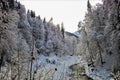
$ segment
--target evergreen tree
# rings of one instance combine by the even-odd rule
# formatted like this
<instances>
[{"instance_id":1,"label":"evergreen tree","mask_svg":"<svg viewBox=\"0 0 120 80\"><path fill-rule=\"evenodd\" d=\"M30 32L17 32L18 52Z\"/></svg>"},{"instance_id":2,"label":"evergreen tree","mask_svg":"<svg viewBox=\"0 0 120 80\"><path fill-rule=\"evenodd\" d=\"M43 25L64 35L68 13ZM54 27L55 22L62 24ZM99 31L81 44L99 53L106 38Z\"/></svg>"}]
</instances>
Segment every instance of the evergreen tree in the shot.
<instances>
[{"instance_id":1,"label":"evergreen tree","mask_svg":"<svg viewBox=\"0 0 120 80\"><path fill-rule=\"evenodd\" d=\"M49 21L50 23L53 22L53 18L51 16L51 19Z\"/></svg>"},{"instance_id":2,"label":"evergreen tree","mask_svg":"<svg viewBox=\"0 0 120 80\"><path fill-rule=\"evenodd\" d=\"M64 32L65 32L64 28L64 24L62 22L61 25L61 31L64 39Z\"/></svg>"},{"instance_id":3,"label":"evergreen tree","mask_svg":"<svg viewBox=\"0 0 120 80\"><path fill-rule=\"evenodd\" d=\"M20 6L20 2L18 2L18 9L20 9L21 5Z\"/></svg>"},{"instance_id":4,"label":"evergreen tree","mask_svg":"<svg viewBox=\"0 0 120 80\"><path fill-rule=\"evenodd\" d=\"M44 18L43 21L43 23L46 23L46 18Z\"/></svg>"},{"instance_id":5,"label":"evergreen tree","mask_svg":"<svg viewBox=\"0 0 120 80\"><path fill-rule=\"evenodd\" d=\"M6 1L2 0L1 1L1 5L3 10L7 10Z\"/></svg>"},{"instance_id":6,"label":"evergreen tree","mask_svg":"<svg viewBox=\"0 0 120 80\"><path fill-rule=\"evenodd\" d=\"M30 10L28 9L27 13L30 13Z\"/></svg>"},{"instance_id":7,"label":"evergreen tree","mask_svg":"<svg viewBox=\"0 0 120 80\"><path fill-rule=\"evenodd\" d=\"M35 18L35 12L31 10L31 17Z\"/></svg>"},{"instance_id":8,"label":"evergreen tree","mask_svg":"<svg viewBox=\"0 0 120 80\"><path fill-rule=\"evenodd\" d=\"M60 30L60 25L58 23L57 26L58 30Z\"/></svg>"},{"instance_id":9,"label":"evergreen tree","mask_svg":"<svg viewBox=\"0 0 120 80\"><path fill-rule=\"evenodd\" d=\"M14 9L14 0L9 0L9 7L13 9Z\"/></svg>"},{"instance_id":10,"label":"evergreen tree","mask_svg":"<svg viewBox=\"0 0 120 80\"><path fill-rule=\"evenodd\" d=\"M91 11L91 5L89 0L87 2L87 8L90 13Z\"/></svg>"},{"instance_id":11,"label":"evergreen tree","mask_svg":"<svg viewBox=\"0 0 120 80\"><path fill-rule=\"evenodd\" d=\"M117 10L117 17L119 23L120 21L120 2L119 0L117 7L118 7ZM116 2L117 2L117 1L116 0Z\"/></svg>"},{"instance_id":12,"label":"evergreen tree","mask_svg":"<svg viewBox=\"0 0 120 80\"><path fill-rule=\"evenodd\" d=\"M41 19L40 15L36 18Z\"/></svg>"},{"instance_id":13,"label":"evergreen tree","mask_svg":"<svg viewBox=\"0 0 120 80\"><path fill-rule=\"evenodd\" d=\"M81 21L78 23L78 31L81 27L82 29L83 23Z\"/></svg>"}]
</instances>

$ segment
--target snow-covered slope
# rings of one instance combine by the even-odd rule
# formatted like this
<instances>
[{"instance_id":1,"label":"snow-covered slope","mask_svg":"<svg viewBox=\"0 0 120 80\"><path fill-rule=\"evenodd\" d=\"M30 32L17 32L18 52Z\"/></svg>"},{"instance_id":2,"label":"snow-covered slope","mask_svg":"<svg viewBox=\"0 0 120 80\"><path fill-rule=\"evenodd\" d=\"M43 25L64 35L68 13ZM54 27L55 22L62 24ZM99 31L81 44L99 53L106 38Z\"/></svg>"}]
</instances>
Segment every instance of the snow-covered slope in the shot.
<instances>
[{"instance_id":1,"label":"snow-covered slope","mask_svg":"<svg viewBox=\"0 0 120 80\"><path fill-rule=\"evenodd\" d=\"M103 0L104 4L97 4L97 6L93 8L91 6L89 0L88 1L88 13L86 13L86 16L84 22L84 26L82 26L81 30L75 33L66 32L65 33L63 24L61 24L61 26L53 24L52 19L51 20L47 22L44 17L42 20L40 16L36 16L34 11L28 10L26 14L26 12L25 6L16 1L12 0L1 0L0 3L0 80L77 80L115 80L112 78L116 78L116 80L119 80L120 73L119 72L120 66L119 61L120 63L120 25L119 20L120 22L119 11L120 1L118 0L111 0L109 4L109 0Z\"/></svg>"},{"instance_id":2,"label":"snow-covered slope","mask_svg":"<svg viewBox=\"0 0 120 80\"><path fill-rule=\"evenodd\" d=\"M70 66L76 64L80 63L81 57L79 56L71 56L67 55L59 57L53 54L49 55L51 56L47 56L41 55L38 59L38 63L40 66L38 72L39 73L35 75L39 75L41 72L42 74L41 75L45 75L40 78L45 78L47 80L48 79L52 79L53 78L55 80L60 80L58 79L63 80L69 80L70 77L71 79L72 72L69 68Z\"/></svg>"}]
</instances>

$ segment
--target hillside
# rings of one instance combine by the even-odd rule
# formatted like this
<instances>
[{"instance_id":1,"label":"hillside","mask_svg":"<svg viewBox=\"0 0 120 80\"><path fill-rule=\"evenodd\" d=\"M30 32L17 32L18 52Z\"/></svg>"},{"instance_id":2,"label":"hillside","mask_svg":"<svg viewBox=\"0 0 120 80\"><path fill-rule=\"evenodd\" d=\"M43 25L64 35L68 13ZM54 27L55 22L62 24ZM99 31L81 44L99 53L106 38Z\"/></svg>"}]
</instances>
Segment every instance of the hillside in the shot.
<instances>
[{"instance_id":1,"label":"hillside","mask_svg":"<svg viewBox=\"0 0 120 80\"><path fill-rule=\"evenodd\" d=\"M120 21L120 1L118 0L103 0L103 4L98 4L94 7L90 4L89 0L88 1L87 8L88 6L88 11L82 24L83 25L79 24L79 30L74 33L66 32L64 28L64 24L63 23L55 25L52 20L54 20L52 18L48 21L47 22L45 18L43 19L42 20L40 16L36 16L34 11L30 10L28 10L26 14L26 8L19 2L12 0L0 0L0 80L119 80L120 78Z\"/></svg>"}]
</instances>

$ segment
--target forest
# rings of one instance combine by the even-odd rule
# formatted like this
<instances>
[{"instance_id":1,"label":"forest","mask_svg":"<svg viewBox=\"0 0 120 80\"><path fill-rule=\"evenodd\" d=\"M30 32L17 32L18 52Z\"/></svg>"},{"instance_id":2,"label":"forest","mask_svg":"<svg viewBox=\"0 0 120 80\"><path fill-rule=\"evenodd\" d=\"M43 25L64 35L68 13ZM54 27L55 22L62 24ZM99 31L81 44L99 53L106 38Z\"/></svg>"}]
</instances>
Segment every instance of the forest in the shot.
<instances>
[{"instance_id":1,"label":"forest","mask_svg":"<svg viewBox=\"0 0 120 80\"><path fill-rule=\"evenodd\" d=\"M94 6L92 6L90 0L87 0L87 11L85 15L85 17L83 21L79 21L78 26L78 30L74 33L69 32L65 31L65 28L64 23L58 24L57 25L53 23L53 18L52 18L48 21L45 19L47 18L41 19L40 15L38 16L37 17L35 11L31 10L26 10L25 6L18 1L16 0L0 0L0 80L120 80L120 0L102 0L102 4L99 3Z\"/></svg>"}]
</instances>

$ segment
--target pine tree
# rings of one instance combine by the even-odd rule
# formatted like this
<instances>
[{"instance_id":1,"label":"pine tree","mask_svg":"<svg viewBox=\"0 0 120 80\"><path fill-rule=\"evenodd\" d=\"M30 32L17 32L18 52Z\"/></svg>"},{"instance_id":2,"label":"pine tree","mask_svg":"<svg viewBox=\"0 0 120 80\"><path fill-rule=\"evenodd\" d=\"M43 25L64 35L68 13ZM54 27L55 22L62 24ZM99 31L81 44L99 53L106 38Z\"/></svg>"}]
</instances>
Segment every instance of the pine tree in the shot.
<instances>
[{"instance_id":1,"label":"pine tree","mask_svg":"<svg viewBox=\"0 0 120 80\"><path fill-rule=\"evenodd\" d=\"M7 10L6 1L2 0L1 1L2 9L5 10Z\"/></svg>"},{"instance_id":2,"label":"pine tree","mask_svg":"<svg viewBox=\"0 0 120 80\"><path fill-rule=\"evenodd\" d=\"M120 2L119 0L118 4L117 8L118 6L117 11L117 18L119 23L120 21Z\"/></svg>"},{"instance_id":3,"label":"pine tree","mask_svg":"<svg viewBox=\"0 0 120 80\"><path fill-rule=\"evenodd\" d=\"M91 5L89 0L87 2L87 8L88 12L91 12Z\"/></svg>"},{"instance_id":4,"label":"pine tree","mask_svg":"<svg viewBox=\"0 0 120 80\"><path fill-rule=\"evenodd\" d=\"M31 10L31 17L35 18L35 12Z\"/></svg>"},{"instance_id":5,"label":"pine tree","mask_svg":"<svg viewBox=\"0 0 120 80\"><path fill-rule=\"evenodd\" d=\"M82 29L83 23L81 21L78 23L78 31L81 27Z\"/></svg>"},{"instance_id":6,"label":"pine tree","mask_svg":"<svg viewBox=\"0 0 120 80\"><path fill-rule=\"evenodd\" d=\"M64 28L64 24L62 22L61 25L61 31L64 39L64 32L65 32Z\"/></svg>"},{"instance_id":7,"label":"pine tree","mask_svg":"<svg viewBox=\"0 0 120 80\"><path fill-rule=\"evenodd\" d=\"M43 23L46 23L46 18L44 18L43 21Z\"/></svg>"},{"instance_id":8,"label":"pine tree","mask_svg":"<svg viewBox=\"0 0 120 80\"><path fill-rule=\"evenodd\" d=\"M22 8L21 7L20 2L18 2L18 9Z\"/></svg>"},{"instance_id":9,"label":"pine tree","mask_svg":"<svg viewBox=\"0 0 120 80\"><path fill-rule=\"evenodd\" d=\"M36 18L41 19L40 15Z\"/></svg>"},{"instance_id":10,"label":"pine tree","mask_svg":"<svg viewBox=\"0 0 120 80\"><path fill-rule=\"evenodd\" d=\"M3 50L0 56L0 70L1 72L1 67L3 64L3 55L5 54L4 50Z\"/></svg>"},{"instance_id":11,"label":"pine tree","mask_svg":"<svg viewBox=\"0 0 120 80\"><path fill-rule=\"evenodd\" d=\"M27 13L30 13L30 10L28 9Z\"/></svg>"},{"instance_id":12,"label":"pine tree","mask_svg":"<svg viewBox=\"0 0 120 80\"><path fill-rule=\"evenodd\" d=\"M52 23L53 19L51 16L51 20L50 18L49 22Z\"/></svg>"},{"instance_id":13,"label":"pine tree","mask_svg":"<svg viewBox=\"0 0 120 80\"><path fill-rule=\"evenodd\" d=\"M60 25L58 23L57 26L58 30L60 30Z\"/></svg>"},{"instance_id":14,"label":"pine tree","mask_svg":"<svg viewBox=\"0 0 120 80\"><path fill-rule=\"evenodd\" d=\"M9 7L13 9L14 9L14 0L9 0Z\"/></svg>"}]
</instances>

